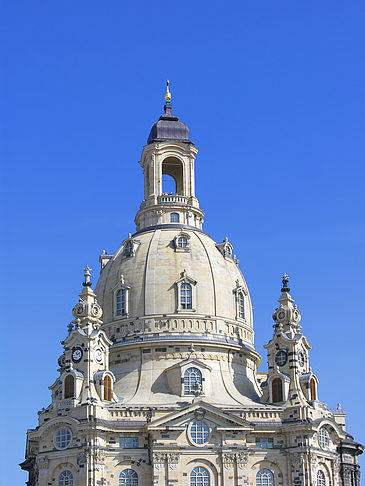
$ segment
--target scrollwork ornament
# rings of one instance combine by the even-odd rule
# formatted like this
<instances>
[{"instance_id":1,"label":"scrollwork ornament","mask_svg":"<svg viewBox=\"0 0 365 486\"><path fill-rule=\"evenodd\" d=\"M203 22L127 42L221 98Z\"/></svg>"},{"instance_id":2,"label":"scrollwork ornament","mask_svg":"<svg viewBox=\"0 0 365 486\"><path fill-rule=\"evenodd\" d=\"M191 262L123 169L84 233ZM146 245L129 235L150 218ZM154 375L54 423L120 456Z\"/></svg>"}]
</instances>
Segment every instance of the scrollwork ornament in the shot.
<instances>
[{"instance_id":1,"label":"scrollwork ornament","mask_svg":"<svg viewBox=\"0 0 365 486\"><path fill-rule=\"evenodd\" d=\"M160 471L163 470L166 459L166 454L158 453L154 453L153 456L153 462L154 468L156 471Z\"/></svg>"},{"instance_id":2,"label":"scrollwork ornament","mask_svg":"<svg viewBox=\"0 0 365 486\"><path fill-rule=\"evenodd\" d=\"M47 456L39 456L36 461L38 469L48 469L49 464L49 460Z\"/></svg>"},{"instance_id":3,"label":"scrollwork ornament","mask_svg":"<svg viewBox=\"0 0 365 486\"><path fill-rule=\"evenodd\" d=\"M249 457L248 452L240 452L236 454L236 459L238 467L241 468L245 467L247 465Z\"/></svg>"},{"instance_id":4,"label":"scrollwork ornament","mask_svg":"<svg viewBox=\"0 0 365 486\"><path fill-rule=\"evenodd\" d=\"M167 456L168 466L170 470L175 470L179 461L179 454L177 453L168 453Z\"/></svg>"}]
</instances>

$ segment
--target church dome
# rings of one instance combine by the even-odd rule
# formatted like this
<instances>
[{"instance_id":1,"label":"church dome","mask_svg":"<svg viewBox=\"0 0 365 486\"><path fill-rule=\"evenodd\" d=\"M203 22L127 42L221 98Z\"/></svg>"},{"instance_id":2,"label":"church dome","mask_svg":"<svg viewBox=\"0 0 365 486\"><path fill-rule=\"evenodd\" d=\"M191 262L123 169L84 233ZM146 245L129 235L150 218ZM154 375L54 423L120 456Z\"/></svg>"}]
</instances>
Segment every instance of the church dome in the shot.
<instances>
[{"instance_id":1,"label":"church dome","mask_svg":"<svg viewBox=\"0 0 365 486\"><path fill-rule=\"evenodd\" d=\"M160 116L159 120L155 122L151 129L147 142L147 144L154 142L169 140L173 140L180 141L186 143L190 142L189 139L189 127L183 123L179 121L179 117L172 115L172 108L169 102L167 102L164 107L164 115Z\"/></svg>"}]
</instances>

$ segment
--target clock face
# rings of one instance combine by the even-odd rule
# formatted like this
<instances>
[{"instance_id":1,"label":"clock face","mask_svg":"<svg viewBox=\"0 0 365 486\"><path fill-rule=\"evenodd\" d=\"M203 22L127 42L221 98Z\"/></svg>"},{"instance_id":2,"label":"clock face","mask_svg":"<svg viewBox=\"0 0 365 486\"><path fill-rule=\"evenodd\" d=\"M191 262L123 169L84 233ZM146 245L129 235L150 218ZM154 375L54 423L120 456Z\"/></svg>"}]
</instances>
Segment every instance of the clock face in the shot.
<instances>
[{"instance_id":1,"label":"clock face","mask_svg":"<svg viewBox=\"0 0 365 486\"><path fill-rule=\"evenodd\" d=\"M103 352L99 347L97 350L96 348L95 354L95 358L96 362L101 363L102 363L103 359Z\"/></svg>"},{"instance_id":2,"label":"clock face","mask_svg":"<svg viewBox=\"0 0 365 486\"><path fill-rule=\"evenodd\" d=\"M304 366L305 362L305 356L303 352L299 352L298 357L299 364L300 366Z\"/></svg>"},{"instance_id":3,"label":"clock face","mask_svg":"<svg viewBox=\"0 0 365 486\"><path fill-rule=\"evenodd\" d=\"M280 311L278 314L278 319L284 319L285 317L285 313L284 311Z\"/></svg>"},{"instance_id":4,"label":"clock face","mask_svg":"<svg viewBox=\"0 0 365 486\"><path fill-rule=\"evenodd\" d=\"M74 362L78 362L82 359L83 353L82 349L80 347L76 347L72 352L72 359Z\"/></svg>"},{"instance_id":5,"label":"clock face","mask_svg":"<svg viewBox=\"0 0 365 486\"><path fill-rule=\"evenodd\" d=\"M82 311L84 310L82 305L79 305L77 308L77 314L80 315L84 312Z\"/></svg>"}]
</instances>

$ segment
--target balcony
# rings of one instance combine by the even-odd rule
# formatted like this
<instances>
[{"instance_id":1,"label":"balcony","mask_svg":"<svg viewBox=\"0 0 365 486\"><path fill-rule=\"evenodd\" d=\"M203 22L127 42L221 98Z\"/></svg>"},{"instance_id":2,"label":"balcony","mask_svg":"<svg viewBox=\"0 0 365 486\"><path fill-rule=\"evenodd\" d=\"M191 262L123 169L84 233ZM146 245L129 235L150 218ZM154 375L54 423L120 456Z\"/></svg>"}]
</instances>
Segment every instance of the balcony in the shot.
<instances>
[{"instance_id":1,"label":"balcony","mask_svg":"<svg viewBox=\"0 0 365 486\"><path fill-rule=\"evenodd\" d=\"M158 203L161 204L187 204L188 198L184 196L180 195L167 194L163 194L160 196L158 196Z\"/></svg>"}]
</instances>

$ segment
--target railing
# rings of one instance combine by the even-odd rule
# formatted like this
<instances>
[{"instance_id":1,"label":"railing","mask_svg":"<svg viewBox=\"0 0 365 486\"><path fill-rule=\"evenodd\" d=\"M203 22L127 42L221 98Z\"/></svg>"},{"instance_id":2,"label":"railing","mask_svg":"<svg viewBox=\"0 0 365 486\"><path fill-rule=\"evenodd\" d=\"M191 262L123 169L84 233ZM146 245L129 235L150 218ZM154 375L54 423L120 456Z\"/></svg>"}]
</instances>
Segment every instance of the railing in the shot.
<instances>
[{"instance_id":1,"label":"railing","mask_svg":"<svg viewBox=\"0 0 365 486\"><path fill-rule=\"evenodd\" d=\"M176 204L186 204L188 200L188 198L184 196L180 195L166 194L162 195L158 197L158 201L161 205L161 203Z\"/></svg>"}]
</instances>

